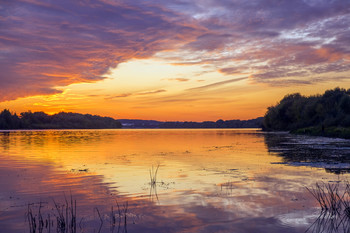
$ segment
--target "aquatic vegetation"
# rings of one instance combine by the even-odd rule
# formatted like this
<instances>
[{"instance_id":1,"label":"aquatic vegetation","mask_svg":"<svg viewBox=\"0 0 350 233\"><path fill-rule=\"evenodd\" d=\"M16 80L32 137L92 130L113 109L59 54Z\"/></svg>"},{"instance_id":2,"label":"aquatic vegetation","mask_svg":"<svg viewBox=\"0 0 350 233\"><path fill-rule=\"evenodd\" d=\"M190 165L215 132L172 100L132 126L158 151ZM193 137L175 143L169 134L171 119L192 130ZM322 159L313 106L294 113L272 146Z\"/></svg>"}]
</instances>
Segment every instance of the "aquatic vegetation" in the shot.
<instances>
[{"instance_id":1,"label":"aquatic vegetation","mask_svg":"<svg viewBox=\"0 0 350 233\"><path fill-rule=\"evenodd\" d=\"M69 233L86 232L82 224L84 219L82 218L77 226L77 201L71 196L69 201L65 196L65 203L61 204L53 200L54 208L50 208L52 212L44 214L42 211L43 205L44 203L40 202L36 213L33 209L35 203L28 204L27 209L26 215L26 219L28 222L29 233L42 233L46 232L50 233L51 231L59 233ZM93 208L94 213L97 213L99 223L97 232L100 233L104 224L104 217L108 216L110 224L110 232L114 233L127 232L127 224L128 202L124 203L121 207L118 202L116 200L117 208L118 212L116 214L112 205L111 210L110 216L105 214L101 214L100 210L96 207ZM116 225L118 227L116 230Z\"/></svg>"},{"instance_id":2,"label":"aquatic vegetation","mask_svg":"<svg viewBox=\"0 0 350 233\"><path fill-rule=\"evenodd\" d=\"M318 233L345 233L349 232L350 222L350 218L349 218L345 216L334 216L329 213L329 212L325 211L321 211L320 215L318 217L315 221L305 232Z\"/></svg>"},{"instance_id":3,"label":"aquatic vegetation","mask_svg":"<svg viewBox=\"0 0 350 233\"><path fill-rule=\"evenodd\" d=\"M152 168L149 172L150 174L150 184L153 186L155 186L157 182L157 176L158 170L160 165L158 164L156 169L154 169L153 165Z\"/></svg>"},{"instance_id":4,"label":"aquatic vegetation","mask_svg":"<svg viewBox=\"0 0 350 233\"><path fill-rule=\"evenodd\" d=\"M45 217L41 210L43 206L41 201L39 204L38 211L36 215L32 208L33 204L28 204L27 212L26 216L28 221L30 233L37 233L35 232L41 233L45 230L50 233L51 228L55 228L57 233L77 233L77 211L76 200L73 200L72 195L69 202L65 196L65 204L60 204L53 200L55 208L54 207L55 212L50 214L49 212ZM53 216L53 219L50 217Z\"/></svg>"},{"instance_id":5,"label":"aquatic vegetation","mask_svg":"<svg viewBox=\"0 0 350 233\"><path fill-rule=\"evenodd\" d=\"M343 232L349 232L350 222L350 184L347 182L343 185L339 182L335 183L316 183L315 187L311 188L306 188L314 197L317 201L321 209L320 215L316 220L309 228L306 232L326 232L330 233Z\"/></svg>"},{"instance_id":6,"label":"aquatic vegetation","mask_svg":"<svg viewBox=\"0 0 350 233\"><path fill-rule=\"evenodd\" d=\"M343 200L345 197L346 192L347 194L348 185L343 194L340 193L339 188L339 183L333 184L327 183L329 184L321 183L322 184L316 183L316 187L314 188L306 188L314 197L318 202L323 211L329 211L333 214L339 213L339 211L342 207Z\"/></svg>"},{"instance_id":7,"label":"aquatic vegetation","mask_svg":"<svg viewBox=\"0 0 350 233\"><path fill-rule=\"evenodd\" d=\"M62 232L63 233L65 232L76 233L76 228L77 230L76 223L76 200L73 201L72 195L70 199L70 204L67 200L65 196L65 205L60 205L53 200L58 214L57 219L57 226L58 232Z\"/></svg>"},{"instance_id":8,"label":"aquatic vegetation","mask_svg":"<svg viewBox=\"0 0 350 233\"><path fill-rule=\"evenodd\" d=\"M128 202L127 202L121 207L120 207L118 202L116 199L116 202L118 210L118 216L117 218L115 212L114 214L113 205L111 208L110 229L110 231L113 233L115 229L116 225L116 220L118 217L118 227L117 232L127 232L127 216L128 206ZM121 228L122 218L124 221L123 231Z\"/></svg>"},{"instance_id":9,"label":"aquatic vegetation","mask_svg":"<svg viewBox=\"0 0 350 233\"><path fill-rule=\"evenodd\" d=\"M39 232L37 233L42 233L44 228L48 228L50 232L51 221L50 220L50 215L48 215L48 219L43 220L42 214L41 211L42 205L41 201L38 209L38 213L37 215L33 213L33 211L31 207L31 204L28 204L27 214L27 218L29 225L29 231L30 233L34 233Z\"/></svg>"},{"instance_id":10,"label":"aquatic vegetation","mask_svg":"<svg viewBox=\"0 0 350 233\"><path fill-rule=\"evenodd\" d=\"M221 191L224 191L227 196L228 194L228 196L233 194L233 192L236 187L233 181L229 181L225 182L221 184L220 183L220 187Z\"/></svg>"},{"instance_id":11,"label":"aquatic vegetation","mask_svg":"<svg viewBox=\"0 0 350 233\"><path fill-rule=\"evenodd\" d=\"M301 135L293 135L286 133L268 133L264 138L269 151L276 154L282 158L282 161L275 162L272 164L285 164L293 166L307 166L319 168L324 168L327 173L342 174L350 173L350 152L349 141L345 139L341 139L320 137L312 137Z\"/></svg>"},{"instance_id":12,"label":"aquatic vegetation","mask_svg":"<svg viewBox=\"0 0 350 233\"><path fill-rule=\"evenodd\" d=\"M149 182L150 188L150 193L149 195L152 202L154 199L155 196L156 198L156 200L159 201L157 193L157 178L158 170L160 165L158 163L156 170L152 165L152 169L149 170L150 178L150 184Z\"/></svg>"}]
</instances>

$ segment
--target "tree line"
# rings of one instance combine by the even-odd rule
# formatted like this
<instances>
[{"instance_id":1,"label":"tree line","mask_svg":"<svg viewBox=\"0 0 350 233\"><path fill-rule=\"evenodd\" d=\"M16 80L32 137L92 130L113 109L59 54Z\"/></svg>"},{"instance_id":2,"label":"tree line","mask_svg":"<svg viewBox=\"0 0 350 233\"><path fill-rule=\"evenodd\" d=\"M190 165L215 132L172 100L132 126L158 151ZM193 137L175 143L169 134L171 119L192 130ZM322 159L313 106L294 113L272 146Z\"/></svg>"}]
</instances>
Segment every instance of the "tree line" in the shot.
<instances>
[{"instance_id":1,"label":"tree line","mask_svg":"<svg viewBox=\"0 0 350 233\"><path fill-rule=\"evenodd\" d=\"M148 120L126 119L119 119L123 126L123 128L162 128L166 129L177 128L262 128L262 123L263 117L259 117L255 119L245 120L227 120L207 121L201 122L183 121L185 122L179 121L168 121L164 122L162 121Z\"/></svg>"},{"instance_id":2,"label":"tree line","mask_svg":"<svg viewBox=\"0 0 350 233\"><path fill-rule=\"evenodd\" d=\"M49 115L43 112L30 112L32 111L23 112L18 115L15 113L11 113L9 109L4 109L0 114L0 129L66 129L100 129L117 128L121 128L121 123L117 120L110 117L103 117L95 115L74 113L70 112L61 112L53 115Z\"/></svg>"},{"instance_id":3,"label":"tree line","mask_svg":"<svg viewBox=\"0 0 350 233\"><path fill-rule=\"evenodd\" d=\"M269 107L264 117L263 124L263 130L275 130L290 131L298 133L322 134L322 133L326 134L325 136L337 136L335 131L349 131L350 123L350 89L335 88L335 89L325 91L324 95L303 96L299 93L291 94L287 95L277 104L275 106ZM327 135L327 133L332 134L336 135ZM330 132L332 129L334 132Z\"/></svg>"},{"instance_id":4,"label":"tree line","mask_svg":"<svg viewBox=\"0 0 350 233\"><path fill-rule=\"evenodd\" d=\"M215 121L193 122L187 122L189 121L181 122L164 122L158 126L160 127L158 128L261 128L262 122L262 117L259 117L259 118L247 120L220 120L222 119Z\"/></svg>"}]
</instances>

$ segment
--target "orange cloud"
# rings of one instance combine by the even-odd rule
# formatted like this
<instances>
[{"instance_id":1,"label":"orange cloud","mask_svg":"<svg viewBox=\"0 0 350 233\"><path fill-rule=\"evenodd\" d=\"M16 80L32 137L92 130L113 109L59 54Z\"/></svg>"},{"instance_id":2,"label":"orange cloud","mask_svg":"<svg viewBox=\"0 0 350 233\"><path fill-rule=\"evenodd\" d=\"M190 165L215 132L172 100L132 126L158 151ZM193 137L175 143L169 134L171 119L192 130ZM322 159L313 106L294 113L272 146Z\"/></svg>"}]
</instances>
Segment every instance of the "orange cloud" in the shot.
<instances>
[{"instance_id":1,"label":"orange cloud","mask_svg":"<svg viewBox=\"0 0 350 233\"><path fill-rule=\"evenodd\" d=\"M190 80L191 79L183 78L170 78L165 80L171 81L186 82Z\"/></svg>"},{"instance_id":2,"label":"orange cloud","mask_svg":"<svg viewBox=\"0 0 350 233\"><path fill-rule=\"evenodd\" d=\"M83 83L95 82L105 79L109 70L132 58L149 58L157 52L174 48L180 44L194 40L203 30L197 24L175 19L181 17L166 9L143 5L138 6L106 1L98 4L81 4L77 2L63 0L56 3L48 2L26 1L25 3L15 2L6 5L6 13L1 9L1 22L2 26L0 30L0 46L5 49L6 58L0 63L2 91L0 95L0 101L9 100L27 96L60 93L56 86L65 86L76 83ZM0 58L5 58L3 53Z\"/></svg>"}]
</instances>

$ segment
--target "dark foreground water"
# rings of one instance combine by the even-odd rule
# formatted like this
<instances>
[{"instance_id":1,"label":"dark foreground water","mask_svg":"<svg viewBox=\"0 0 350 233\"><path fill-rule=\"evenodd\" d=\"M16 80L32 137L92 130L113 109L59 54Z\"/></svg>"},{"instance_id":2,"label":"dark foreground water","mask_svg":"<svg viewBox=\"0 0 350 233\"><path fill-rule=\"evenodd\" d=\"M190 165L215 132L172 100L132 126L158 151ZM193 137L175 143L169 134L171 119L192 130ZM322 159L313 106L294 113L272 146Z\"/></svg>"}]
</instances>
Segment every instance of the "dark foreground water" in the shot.
<instances>
[{"instance_id":1,"label":"dark foreground water","mask_svg":"<svg viewBox=\"0 0 350 233\"><path fill-rule=\"evenodd\" d=\"M258 130L177 130L64 130L0 132L0 232L56 232L63 229L62 222L66 221L71 226L65 226L68 232L249 232L322 232L343 232L345 219L336 230L327 219L320 221L321 211L317 203L305 187L314 187L316 183L342 184L349 179L350 161L350 141L317 137L295 136L284 133L265 133Z\"/></svg>"}]
</instances>

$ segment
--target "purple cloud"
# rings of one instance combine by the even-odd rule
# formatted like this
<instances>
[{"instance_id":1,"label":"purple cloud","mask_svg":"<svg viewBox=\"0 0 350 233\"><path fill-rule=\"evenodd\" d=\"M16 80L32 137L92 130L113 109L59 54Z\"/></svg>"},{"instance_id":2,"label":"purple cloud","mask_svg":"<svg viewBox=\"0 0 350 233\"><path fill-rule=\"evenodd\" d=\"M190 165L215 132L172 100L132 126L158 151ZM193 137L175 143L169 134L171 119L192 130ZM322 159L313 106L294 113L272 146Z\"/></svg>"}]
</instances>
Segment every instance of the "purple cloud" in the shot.
<instances>
[{"instance_id":1,"label":"purple cloud","mask_svg":"<svg viewBox=\"0 0 350 233\"><path fill-rule=\"evenodd\" d=\"M280 1L272 0L250 1L230 0L216 1L207 1L205 6L199 1L195 1L197 5L197 16L200 24L210 30L209 37L198 36L197 40L186 45L183 49L191 49L194 55L188 60L184 61L179 57L179 64L211 64L221 72L227 75L251 72L254 82L271 83L279 79L281 85L285 79L285 85L304 84L313 84L314 80L310 77L316 74L334 72L350 72L350 50L349 46L350 30L348 26L350 22L350 2L339 0L312 0ZM207 54L198 51L209 51Z\"/></svg>"},{"instance_id":2,"label":"purple cloud","mask_svg":"<svg viewBox=\"0 0 350 233\"><path fill-rule=\"evenodd\" d=\"M180 16L175 13L160 7L155 7L149 4L129 5L120 1L94 1L90 2L65 0L59 1L14 0L2 3L0 10L0 45L2 49L0 53L0 66L1 70L0 79L2 90L0 97L0 101L8 100L30 95L58 93L57 86L65 86L69 84L83 82L94 82L104 79L106 74L111 67L115 67L120 63L132 58L146 58L151 56L156 52L171 48L177 44L195 37L200 31L196 26L182 21Z\"/></svg>"},{"instance_id":3,"label":"purple cloud","mask_svg":"<svg viewBox=\"0 0 350 233\"><path fill-rule=\"evenodd\" d=\"M238 78L222 81L206 85L192 88L186 90L192 91L197 90L197 91L201 90L205 90L218 87L232 83L244 80L248 78L249 77L240 77L242 78Z\"/></svg>"},{"instance_id":4,"label":"purple cloud","mask_svg":"<svg viewBox=\"0 0 350 233\"><path fill-rule=\"evenodd\" d=\"M0 101L9 100L31 95L60 93L60 88L73 83L96 82L107 77L110 69L132 58L150 58L158 52L176 50L177 54L169 56L174 64L205 64L227 75L232 75L236 72L250 73L255 82L271 83L279 79L282 84L285 79L286 86L296 83L310 84L314 82L308 76L333 72L350 72L350 49L349 45L350 35L350 2L342 0L258 0L247 1L239 0L202 1L198 0L190 1L177 0L167 1L156 0L152 1L142 0L127 1L119 0L72 1L66 0L57 1L41 0L13 0L1 2L0 11L0 78L1 88Z\"/></svg>"}]
</instances>

